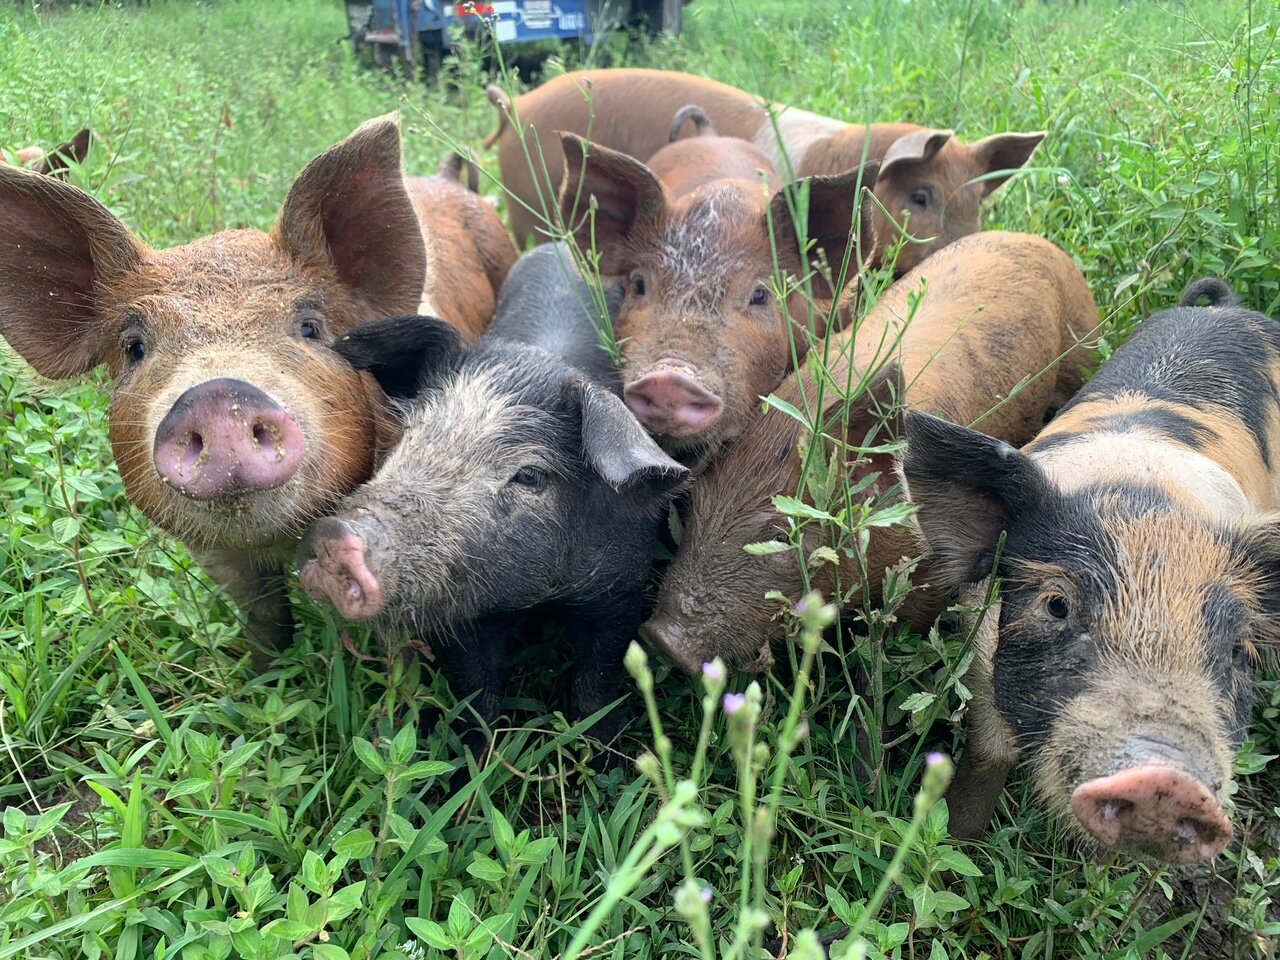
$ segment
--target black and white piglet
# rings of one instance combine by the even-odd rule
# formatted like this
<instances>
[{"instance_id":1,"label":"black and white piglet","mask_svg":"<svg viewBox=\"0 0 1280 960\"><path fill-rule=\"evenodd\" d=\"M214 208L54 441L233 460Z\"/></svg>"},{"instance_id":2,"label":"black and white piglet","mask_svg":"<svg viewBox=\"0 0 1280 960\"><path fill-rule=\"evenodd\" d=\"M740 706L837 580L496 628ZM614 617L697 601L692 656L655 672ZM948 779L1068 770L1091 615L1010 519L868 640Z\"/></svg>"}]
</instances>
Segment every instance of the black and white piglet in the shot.
<instances>
[{"instance_id":1,"label":"black and white piglet","mask_svg":"<svg viewBox=\"0 0 1280 960\"><path fill-rule=\"evenodd\" d=\"M659 449L618 396L618 378L611 358L599 345L591 297L560 246L547 245L526 254L513 268L501 294L494 321L478 345L469 348L449 324L431 317L394 317L352 329L334 347L357 368L370 371L403 409L403 437L372 480L308 530L298 552L302 584L313 597L329 600L347 620L374 620L385 626L428 632L436 646L457 697L475 696L471 706L487 724L499 715L508 653L549 613L574 642L571 714L586 717L616 698L624 651L648 613L644 591L662 512L687 470ZM603 722L594 731L602 736L614 726Z\"/></svg>"}]
</instances>

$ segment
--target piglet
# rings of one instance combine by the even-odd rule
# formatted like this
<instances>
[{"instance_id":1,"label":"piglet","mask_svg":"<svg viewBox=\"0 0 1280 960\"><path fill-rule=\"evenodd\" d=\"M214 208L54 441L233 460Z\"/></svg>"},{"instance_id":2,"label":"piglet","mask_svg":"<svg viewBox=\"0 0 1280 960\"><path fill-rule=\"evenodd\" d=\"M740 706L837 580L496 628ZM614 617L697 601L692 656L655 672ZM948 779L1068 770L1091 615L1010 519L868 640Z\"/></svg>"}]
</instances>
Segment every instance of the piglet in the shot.
<instances>
[{"instance_id":1,"label":"piglet","mask_svg":"<svg viewBox=\"0 0 1280 960\"><path fill-rule=\"evenodd\" d=\"M875 183L875 164L829 178L816 178L783 190L773 167L757 146L732 137L700 136L675 141L646 163L566 134L563 140L566 168L561 197L562 215L581 249L598 251L600 273L626 284L616 328L623 350L626 403L666 449L696 467L742 430L764 394L771 392L808 348L811 336L821 336L844 279L854 276L872 243L867 228L871 221L869 196L859 189ZM817 251L806 249L811 239L824 251L835 278L812 268ZM807 226L801 232L792 209L807 195ZM787 284L779 297L777 274L809 280ZM594 199L594 216L587 213L587 200Z\"/></svg>"},{"instance_id":2,"label":"piglet","mask_svg":"<svg viewBox=\"0 0 1280 960\"><path fill-rule=\"evenodd\" d=\"M575 273L564 247L551 246L527 253L510 273L492 327L478 345L469 348L450 326L434 318L396 317L354 329L333 345L354 367L371 372L404 409L403 437L373 479L309 529L298 552L303 586L316 598L329 600L345 618L430 633L457 697L475 696L471 706L487 726L500 714L507 654L550 612L574 642L571 714L580 718L615 699L624 651L646 614L645 588L663 509L686 470L659 449L617 396L612 358L600 348L598 304ZM612 729L606 721L594 731L607 740Z\"/></svg>"},{"instance_id":3,"label":"piglet","mask_svg":"<svg viewBox=\"0 0 1280 960\"><path fill-rule=\"evenodd\" d=\"M1150 318L1038 436L1020 451L997 438L913 411L907 418L907 446L901 468L937 573L945 585L957 586L1000 577L999 601L986 612L977 634L966 751L949 796L953 832L966 837L985 829L1010 770L1023 761L1048 808L1104 847L1179 865L1213 858L1225 848L1233 829L1222 800L1254 703L1252 669L1261 652L1275 645L1280 607L1280 468L1280 327L1270 318L1239 306L1222 280L1210 279L1190 286L1181 305ZM1191 306L1200 295L1209 297L1210 307Z\"/></svg>"},{"instance_id":4,"label":"piglet","mask_svg":"<svg viewBox=\"0 0 1280 960\"><path fill-rule=\"evenodd\" d=\"M499 87L490 85L486 92L499 114L498 126L485 145L497 144L503 184L513 198L507 205L512 229L520 242L546 240L542 227L555 216L555 190L564 169L555 141L564 131L590 138L598 144L646 162L671 140L672 117L686 105L695 104L722 136L741 137L762 149L774 168L786 178L841 175L869 160L880 163L872 225L883 242L878 256L906 230L911 238L896 259L896 271L903 274L948 243L981 229L981 204L1027 162L1044 137L1044 132L1005 132L965 144L952 131L904 123L848 123L791 106L767 105L753 94L706 78L678 72L638 68L604 68L565 73L513 100Z\"/></svg>"}]
</instances>

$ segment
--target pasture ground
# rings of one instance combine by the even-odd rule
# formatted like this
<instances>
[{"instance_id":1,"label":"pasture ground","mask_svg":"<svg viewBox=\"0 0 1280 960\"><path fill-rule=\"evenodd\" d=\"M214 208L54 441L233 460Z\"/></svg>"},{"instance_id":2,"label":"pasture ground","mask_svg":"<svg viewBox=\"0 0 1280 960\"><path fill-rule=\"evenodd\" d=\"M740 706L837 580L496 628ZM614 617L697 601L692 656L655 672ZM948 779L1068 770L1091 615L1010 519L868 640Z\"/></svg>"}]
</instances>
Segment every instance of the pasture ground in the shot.
<instances>
[{"instance_id":1,"label":"pasture ground","mask_svg":"<svg viewBox=\"0 0 1280 960\"><path fill-rule=\"evenodd\" d=\"M234 614L184 552L127 504L105 439L106 383L51 386L11 357L0 357L0 799L0 959L539 957L745 956L762 909L802 956L798 930L851 925L859 935L837 951L876 957L1202 957L1274 955L1279 936L1280 681L1264 670L1254 732L1238 760L1237 843L1208 870L1183 873L1092 855L1044 819L1022 778L1014 780L988 841L967 847L947 839L945 805L916 802L928 751L961 747L951 718L967 699L965 639L946 627L920 638L878 621L860 635L829 637L810 672L794 648L762 682L758 723L702 721L701 692L657 663L653 718L666 732L675 779L695 773L698 795L669 798L666 774L638 775L628 760L605 776L585 769L582 733L539 708L557 682L530 670L509 704L518 723L498 741L503 759L457 795L444 787L458 748L441 727L415 742L418 711L457 706L433 670L342 626L299 594L299 642L264 676L250 669ZM1280 18L1274 5L1250 0L1011 5L990 0L695 0L683 39L565 53L570 64L587 57L692 70L841 119L907 119L955 128L970 139L1004 129L1048 129L1035 169L1002 190L988 225L1043 232L1079 260L1108 321L1105 355L1145 312L1170 303L1190 278L1222 274L1255 308L1280 311ZM156 2L143 6L0 8L0 146L53 145L87 122L99 133L98 149L76 178L155 245L173 245L226 226L268 226L301 165L372 115L403 108L408 169L432 171L445 149L432 130L475 145L494 123L477 57L463 57L456 91L434 92L362 69L341 41L346 21L335 0ZM777 829L753 828L755 780L734 764L749 740L762 746L758 791ZM635 696L624 753L653 750L654 730ZM885 747L859 759L854 731ZM865 699L852 695L854 669L870 678Z\"/></svg>"}]
</instances>

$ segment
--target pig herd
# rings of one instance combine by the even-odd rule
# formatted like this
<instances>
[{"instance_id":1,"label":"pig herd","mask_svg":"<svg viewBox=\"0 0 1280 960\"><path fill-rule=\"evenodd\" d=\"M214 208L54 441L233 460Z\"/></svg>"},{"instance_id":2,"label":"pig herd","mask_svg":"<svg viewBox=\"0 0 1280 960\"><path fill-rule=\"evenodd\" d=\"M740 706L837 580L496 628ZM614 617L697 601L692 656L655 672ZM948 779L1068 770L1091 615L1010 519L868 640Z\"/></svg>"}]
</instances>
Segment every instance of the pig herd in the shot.
<instances>
[{"instance_id":1,"label":"pig herd","mask_svg":"<svg viewBox=\"0 0 1280 960\"><path fill-rule=\"evenodd\" d=\"M957 596L972 616L976 648L966 750L949 796L954 834L981 834L1014 765L1024 761L1045 804L1103 846L1178 864L1216 857L1233 833L1224 799L1252 706L1252 671L1276 641L1280 596L1280 329L1213 278L1192 284L1179 305L1153 317L1084 385L1100 317L1086 281L1070 256L1039 236L980 230L980 203L1029 159L1043 135L1004 133L965 145L950 132L903 124L852 125L780 106L710 80L658 70L608 69L562 76L513 101L493 87L498 155L515 242L452 161L435 177L405 177L396 119L374 119L301 170L270 233L233 229L169 250L152 249L95 198L43 171L0 164L0 334L40 375L70 379L105 364L114 383L108 433L129 499L178 540L239 605L258 656L289 644L293 629L285 578L295 558L303 588L347 619L429 637L454 690L475 714L464 742L477 751L502 708L508 659L553 622L573 644L570 714L595 717L594 736L613 738L623 651L638 636L689 674L714 658L759 671L792 627L786 612L811 586L840 599L851 618L878 604L886 570L922 554L899 614L924 631ZM774 498L817 495L806 474L816 462L837 501L914 504L915 525L876 526L858 543L831 545L819 523L793 530ZM674 560L655 566L672 509L681 519ZM876 297L864 277L898 277ZM71 143L52 155L83 158Z\"/></svg>"}]
</instances>

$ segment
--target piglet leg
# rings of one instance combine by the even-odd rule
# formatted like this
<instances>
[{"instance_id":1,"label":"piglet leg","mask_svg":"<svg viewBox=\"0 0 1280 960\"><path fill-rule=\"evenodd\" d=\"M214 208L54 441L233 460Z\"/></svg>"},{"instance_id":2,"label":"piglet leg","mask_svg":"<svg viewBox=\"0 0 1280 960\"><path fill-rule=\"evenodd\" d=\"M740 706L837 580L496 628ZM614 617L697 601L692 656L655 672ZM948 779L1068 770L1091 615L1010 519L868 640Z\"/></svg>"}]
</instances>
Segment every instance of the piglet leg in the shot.
<instances>
[{"instance_id":1,"label":"piglet leg","mask_svg":"<svg viewBox=\"0 0 1280 960\"><path fill-rule=\"evenodd\" d=\"M637 638L639 627L648 613L643 597L638 591L603 598L586 606L577 606L567 609L566 630L575 647L571 699L572 719L576 721L595 713L617 699L625 670L623 659L629 644ZM590 730L593 738L606 745L615 740L621 729L620 710L614 709L598 720Z\"/></svg>"},{"instance_id":2,"label":"piglet leg","mask_svg":"<svg viewBox=\"0 0 1280 960\"><path fill-rule=\"evenodd\" d=\"M955 775L946 797L949 811L949 833L957 839L977 839L984 835L994 814L998 800L1013 767L1012 763L982 756L971 744L957 764Z\"/></svg>"},{"instance_id":3,"label":"piglet leg","mask_svg":"<svg viewBox=\"0 0 1280 960\"><path fill-rule=\"evenodd\" d=\"M245 634L250 646L253 665L259 673L269 669L272 654L288 647L292 642L294 627L281 562L273 558L264 558L244 551L228 550L192 551L194 558L212 579L223 588L245 616Z\"/></svg>"},{"instance_id":4,"label":"piglet leg","mask_svg":"<svg viewBox=\"0 0 1280 960\"><path fill-rule=\"evenodd\" d=\"M524 622L524 614L495 614L457 625L445 639L440 651L442 665L455 697L460 701L470 699L463 712L466 722L466 729L462 736L464 748L479 761L484 758L489 742L491 729L500 716L505 686L506 654Z\"/></svg>"}]
</instances>

